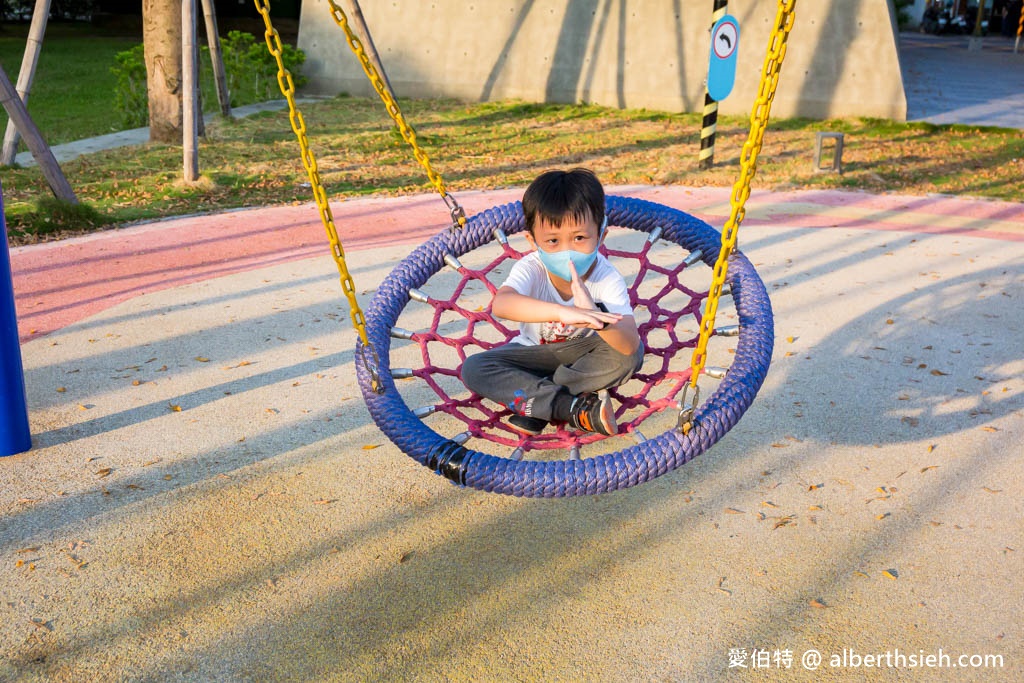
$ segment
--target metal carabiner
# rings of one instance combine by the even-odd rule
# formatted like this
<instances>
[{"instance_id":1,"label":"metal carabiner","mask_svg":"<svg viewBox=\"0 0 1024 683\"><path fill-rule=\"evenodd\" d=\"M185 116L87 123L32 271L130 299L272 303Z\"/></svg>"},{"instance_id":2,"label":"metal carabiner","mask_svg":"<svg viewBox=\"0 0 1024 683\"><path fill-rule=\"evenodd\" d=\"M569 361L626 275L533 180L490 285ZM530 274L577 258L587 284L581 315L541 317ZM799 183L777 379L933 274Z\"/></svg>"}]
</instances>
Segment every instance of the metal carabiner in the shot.
<instances>
[{"instance_id":1,"label":"metal carabiner","mask_svg":"<svg viewBox=\"0 0 1024 683\"><path fill-rule=\"evenodd\" d=\"M378 368L379 362L379 357L372 343L372 341L365 344L359 343L358 348L360 361L370 374L371 382L371 388L376 394L381 395L385 393L385 389L384 384L381 380ZM367 356L368 349L372 357L372 361Z\"/></svg>"},{"instance_id":2,"label":"metal carabiner","mask_svg":"<svg viewBox=\"0 0 1024 683\"><path fill-rule=\"evenodd\" d=\"M682 406L679 413L677 428L685 435L689 432L693 425L693 418L696 408L699 403L700 389L699 384L693 384L694 393L692 402L686 403L688 393L691 385L688 382L684 387L681 402Z\"/></svg>"},{"instance_id":3,"label":"metal carabiner","mask_svg":"<svg viewBox=\"0 0 1024 683\"><path fill-rule=\"evenodd\" d=\"M453 223L451 229L453 232L461 230L466 224L466 215L464 210L451 194L446 193L441 197L447 206L448 206Z\"/></svg>"}]
</instances>

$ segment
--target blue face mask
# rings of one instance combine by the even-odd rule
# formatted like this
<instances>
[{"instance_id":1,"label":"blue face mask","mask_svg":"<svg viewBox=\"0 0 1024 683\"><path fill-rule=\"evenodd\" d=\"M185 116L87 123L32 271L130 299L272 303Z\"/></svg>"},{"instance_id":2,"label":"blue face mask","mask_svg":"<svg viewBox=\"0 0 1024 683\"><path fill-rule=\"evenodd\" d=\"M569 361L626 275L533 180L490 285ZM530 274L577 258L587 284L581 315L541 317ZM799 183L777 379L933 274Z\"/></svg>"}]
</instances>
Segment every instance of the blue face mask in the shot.
<instances>
[{"instance_id":1,"label":"blue face mask","mask_svg":"<svg viewBox=\"0 0 1024 683\"><path fill-rule=\"evenodd\" d=\"M570 262L574 265L577 273L581 278L586 274L598 256L598 249L588 253L579 252L571 249L550 253L537 248L537 253L542 263L548 272L566 281L571 281L572 275L569 266ZM607 225L607 217L605 217L599 229L598 243L599 245Z\"/></svg>"}]
</instances>

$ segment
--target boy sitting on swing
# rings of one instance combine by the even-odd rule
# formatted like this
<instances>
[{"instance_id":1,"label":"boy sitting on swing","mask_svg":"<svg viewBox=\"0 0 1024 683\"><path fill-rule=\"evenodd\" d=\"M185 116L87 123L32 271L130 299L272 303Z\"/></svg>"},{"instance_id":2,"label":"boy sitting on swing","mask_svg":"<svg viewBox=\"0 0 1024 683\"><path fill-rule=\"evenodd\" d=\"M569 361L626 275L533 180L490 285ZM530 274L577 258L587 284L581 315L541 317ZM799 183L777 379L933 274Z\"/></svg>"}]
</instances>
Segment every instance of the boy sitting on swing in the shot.
<instances>
[{"instance_id":1,"label":"boy sitting on swing","mask_svg":"<svg viewBox=\"0 0 1024 683\"><path fill-rule=\"evenodd\" d=\"M523 435L539 435L550 421L565 422L576 430L611 435L617 433L614 409L605 390L627 381L642 365L644 354L623 277L598 250L606 234L605 197L601 183L590 170L576 169L569 171L547 171L532 181L522 199L528 243L535 249L517 262L492 300L492 315L520 323L519 335L506 344L471 356L463 363L462 378L467 388L512 410L509 424Z\"/></svg>"}]
</instances>

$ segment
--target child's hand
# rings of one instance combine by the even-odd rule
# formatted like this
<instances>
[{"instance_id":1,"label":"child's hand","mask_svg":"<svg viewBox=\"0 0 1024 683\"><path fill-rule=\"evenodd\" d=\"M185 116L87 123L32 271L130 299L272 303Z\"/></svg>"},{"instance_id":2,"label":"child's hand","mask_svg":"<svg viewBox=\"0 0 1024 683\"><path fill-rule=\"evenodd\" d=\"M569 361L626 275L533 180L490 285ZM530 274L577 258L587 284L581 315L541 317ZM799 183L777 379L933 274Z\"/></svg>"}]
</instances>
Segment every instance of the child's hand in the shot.
<instances>
[{"instance_id":1,"label":"child's hand","mask_svg":"<svg viewBox=\"0 0 1024 683\"><path fill-rule=\"evenodd\" d=\"M583 327L598 330L604 329L606 325L616 323L622 319L622 315L614 313L607 313L597 309L585 309L574 306L563 306L559 316L559 323L576 327Z\"/></svg>"},{"instance_id":2,"label":"child's hand","mask_svg":"<svg viewBox=\"0 0 1024 683\"><path fill-rule=\"evenodd\" d=\"M597 309L589 292L580 279L573 262L569 260L569 267L571 275L571 291L573 295L574 303L577 307L585 309Z\"/></svg>"}]
</instances>

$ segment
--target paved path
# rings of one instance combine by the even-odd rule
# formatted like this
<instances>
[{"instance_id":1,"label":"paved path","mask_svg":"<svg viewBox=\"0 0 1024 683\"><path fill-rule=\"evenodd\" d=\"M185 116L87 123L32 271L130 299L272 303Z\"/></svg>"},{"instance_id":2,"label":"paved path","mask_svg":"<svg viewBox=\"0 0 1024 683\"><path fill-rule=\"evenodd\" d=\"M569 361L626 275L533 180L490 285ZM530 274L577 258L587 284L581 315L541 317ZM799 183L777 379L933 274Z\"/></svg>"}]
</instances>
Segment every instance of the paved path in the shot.
<instances>
[{"instance_id":1,"label":"paved path","mask_svg":"<svg viewBox=\"0 0 1024 683\"><path fill-rule=\"evenodd\" d=\"M1024 129L1024 52L1013 54L1013 39L1000 36L984 37L982 50L968 50L968 36L937 36L915 33L901 33L900 38L900 55L908 106L907 120L944 124L980 125Z\"/></svg>"},{"instance_id":2,"label":"paved path","mask_svg":"<svg viewBox=\"0 0 1024 683\"><path fill-rule=\"evenodd\" d=\"M415 463L383 438L365 410L354 377L354 332L312 206L183 219L13 251L34 449L0 460L0 679L13 681L572 680L747 680L756 664L765 680L861 680L842 667L842 654L889 656L899 680L1019 680L1024 676L1023 581L1020 574L1024 376L1019 344L1024 332L1024 206L1000 202L828 192L754 194L740 240L772 294L778 339L768 380L743 420L710 452L649 484L598 498L532 502L459 489ZM336 207L363 306L391 267L446 219L435 197L341 202ZM615 191L689 209L721 225L728 193L718 189L626 187ZM958 669L919 671L899 664L899 654L943 656ZM517 197L519 191L459 195L470 212ZM400 387L408 404L422 405L425 387L410 381ZM429 426L450 437L462 429L448 418L433 415ZM411 307L406 327L428 326L423 310ZM826 655L820 672L803 669L814 650ZM710 363L728 365L728 347L714 346ZM392 357L415 360L416 349L396 344ZM644 431L671 429L673 415L663 415Z\"/></svg>"}]
</instances>

